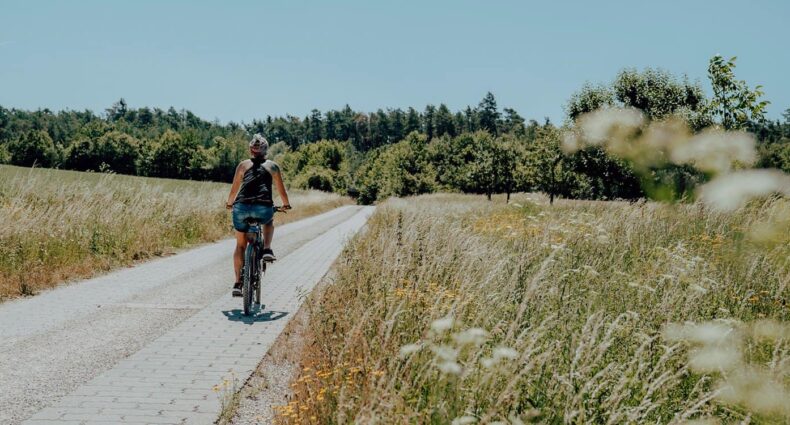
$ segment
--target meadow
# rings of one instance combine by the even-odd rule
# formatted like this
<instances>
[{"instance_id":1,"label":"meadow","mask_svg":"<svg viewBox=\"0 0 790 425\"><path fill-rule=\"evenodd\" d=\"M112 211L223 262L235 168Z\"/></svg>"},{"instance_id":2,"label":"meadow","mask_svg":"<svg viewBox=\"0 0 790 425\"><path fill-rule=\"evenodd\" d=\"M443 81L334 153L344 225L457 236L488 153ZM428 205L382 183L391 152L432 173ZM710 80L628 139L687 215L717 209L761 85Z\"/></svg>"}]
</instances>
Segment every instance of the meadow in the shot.
<instances>
[{"instance_id":1,"label":"meadow","mask_svg":"<svg viewBox=\"0 0 790 425\"><path fill-rule=\"evenodd\" d=\"M232 236L230 214L223 206L230 188L229 184L128 176L112 174L25 168L0 165L0 300L33 294L71 279L88 277L153 257L167 255L183 248ZM283 223L314 215L351 202L348 198L320 192L296 190L288 193L294 209L287 214L277 214L276 222Z\"/></svg>"},{"instance_id":2,"label":"meadow","mask_svg":"<svg viewBox=\"0 0 790 425\"><path fill-rule=\"evenodd\" d=\"M279 423L419 423L423 424L522 423L781 423L790 420L790 306L790 235L765 234L765 223L790 218L790 200L776 197L754 201L731 213L716 212L699 203L673 204L559 200L550 206L543 195L517 195L509 205L496 195L492 203L479 196L442 194L390 200L380 206L365 232L350 243L338 263L336 281L306 303L310 316L300 376L292 384L291 403L276 407Z\"/></svg>"}]
</instances>

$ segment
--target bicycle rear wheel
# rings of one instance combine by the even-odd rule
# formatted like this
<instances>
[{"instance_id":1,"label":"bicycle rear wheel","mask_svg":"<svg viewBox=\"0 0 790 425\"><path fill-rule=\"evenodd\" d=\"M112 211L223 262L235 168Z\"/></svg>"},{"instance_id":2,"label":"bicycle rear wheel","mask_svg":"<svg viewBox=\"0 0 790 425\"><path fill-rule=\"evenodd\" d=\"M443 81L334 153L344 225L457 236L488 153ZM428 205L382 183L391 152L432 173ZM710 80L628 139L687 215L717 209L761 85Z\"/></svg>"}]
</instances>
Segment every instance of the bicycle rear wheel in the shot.
<instances>
[{"instance_id":1,"label":"bicycle rear wheel","mask_svg":"<svg viewBox=\"0 0 790 425\"><path fill-rule=\"evenodd\" d=\"M253 244L248 244L245 252L243 272L242 298L243 300L243 314L246 316L251 314L253 297L253 280L255 277L255 264L256 260L255 255L255 250Z\"/></svg>"},{"instance_id":2,"label":"bicycle rear wheel","mask_svg":"<svg viewBox=\"0 0 790 425\"><path fill-rule=\"evenodd\" d=\"M261 267L257 268L256 279L255 301L257 305L261 306L261 293L262 279L266 269L266 264L262 262Z\"/></svg>"}]
</instances>

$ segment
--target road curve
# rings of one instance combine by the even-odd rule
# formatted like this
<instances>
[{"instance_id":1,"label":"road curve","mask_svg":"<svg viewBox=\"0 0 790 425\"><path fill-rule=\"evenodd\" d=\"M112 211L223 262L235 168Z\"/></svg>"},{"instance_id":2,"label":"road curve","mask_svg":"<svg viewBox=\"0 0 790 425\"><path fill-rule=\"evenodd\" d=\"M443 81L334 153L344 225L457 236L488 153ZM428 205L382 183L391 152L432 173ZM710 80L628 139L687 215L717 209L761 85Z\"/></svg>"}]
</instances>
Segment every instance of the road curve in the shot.
<instances>
[{"instance_id":1,"label":"road curve","mask_svg":"<svg viewBox=\"0 0 790 425\"><path fill-rule=\"evenodd\" d=\"M339 254L346 239L362 227L373 210L369 207L349 206L278 227L273 248L280 259L266 276L264 286L265 311L250 321L238 316L239 299L230 298L232 240L226 240L49 291L28 299L13 300L0 305L0 409L0 424L34 423L169 423L212 423L219 409L219 402L210 389L231 371L243 380L254 368L258 361L300 303L299 291L309 291Z\"/></svg>"}]
</instances>

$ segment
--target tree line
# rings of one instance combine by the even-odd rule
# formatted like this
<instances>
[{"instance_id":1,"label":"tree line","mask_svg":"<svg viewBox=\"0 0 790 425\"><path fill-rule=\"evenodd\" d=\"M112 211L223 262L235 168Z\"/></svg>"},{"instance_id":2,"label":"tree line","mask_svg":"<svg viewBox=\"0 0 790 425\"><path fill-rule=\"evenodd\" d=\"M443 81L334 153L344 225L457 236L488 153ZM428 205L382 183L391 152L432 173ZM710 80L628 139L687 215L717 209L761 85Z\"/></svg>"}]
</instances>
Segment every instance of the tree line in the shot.
<instances>
[{"instance_id":1,"label":"tree line","mask_svg":"<svg viewBox=\"0 0 790 425\"><path fill-rule=\"evenodd\" d=\"M710 59L708 72L713 94L709 99L700 84L659 69L623 69L610 84L585 84L567 101L565 122L560 125L523 119L513 108L499 108L493 93L489 93L476 105L453 112L445 105L429 105L420 111L414 108L378 110L370 113L355 111L349 106L325 112L314 110L303 118L287 115L243 123L207 121L186 110L150 108L130 108L122 98L99 115L89 111L27 111L0 107L0 162L22 165L98 171L161 177L229 181L238 162L248 156L246 143L252 133L263 133L272 144L270 155L281 163L291 186L351 194L364 204L391 196L402 196L437 191L453 191L488 194L521 191L541 191L564 197L592 199L634 199L647 195L628 164L594 147L565 156L559 148L563 131L572 127L579 116L602 107L623 106L638 108L652 121L680 116L694 132L713 125L729 129L742 129L754 133L759 140L760 166L790 170L790 108L784 113L784 120L766 120L763 115L767 103L759 86L752 88L734 77L735 59L726 60L718 56ZM655 182L673 188L672 197L682 197L706 177L687 166L655 171Z\"/></svg>"}]
</instances>

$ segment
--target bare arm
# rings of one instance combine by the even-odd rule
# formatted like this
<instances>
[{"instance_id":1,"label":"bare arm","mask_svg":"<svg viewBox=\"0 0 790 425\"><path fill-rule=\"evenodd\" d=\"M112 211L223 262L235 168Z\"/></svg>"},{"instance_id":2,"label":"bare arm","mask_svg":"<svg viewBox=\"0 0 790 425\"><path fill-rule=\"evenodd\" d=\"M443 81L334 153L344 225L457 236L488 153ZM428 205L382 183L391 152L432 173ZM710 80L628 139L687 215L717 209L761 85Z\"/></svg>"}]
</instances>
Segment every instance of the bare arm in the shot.
<instances>
[{"instance_id":1,"label":"bare arm","mask_svg":"<svg viewBox=\"0 0 790 425\"><path fill-rule=\"evenodd\" d=\"M269 163L268 169L271 175L272 175L273 181L277 189L283 204L283 207L287 207L290 208L290 204L287 193L286 189L283 182L279 166L275 162L271 161Z\"/></svg>"},{"instance_id":2,"label":"bare arm","mask_svg":"<svg viewBox=\"0 0 790 425\"><path fill-rule=\"evenodd\" d=\"M231 209L234 202L238 194L243 177L246 170L244 166L243 167L244 162L241 162L237 167L234 177L230 192L228 199L226 203L226 208Z\"/></svg>"}]
</instances>

